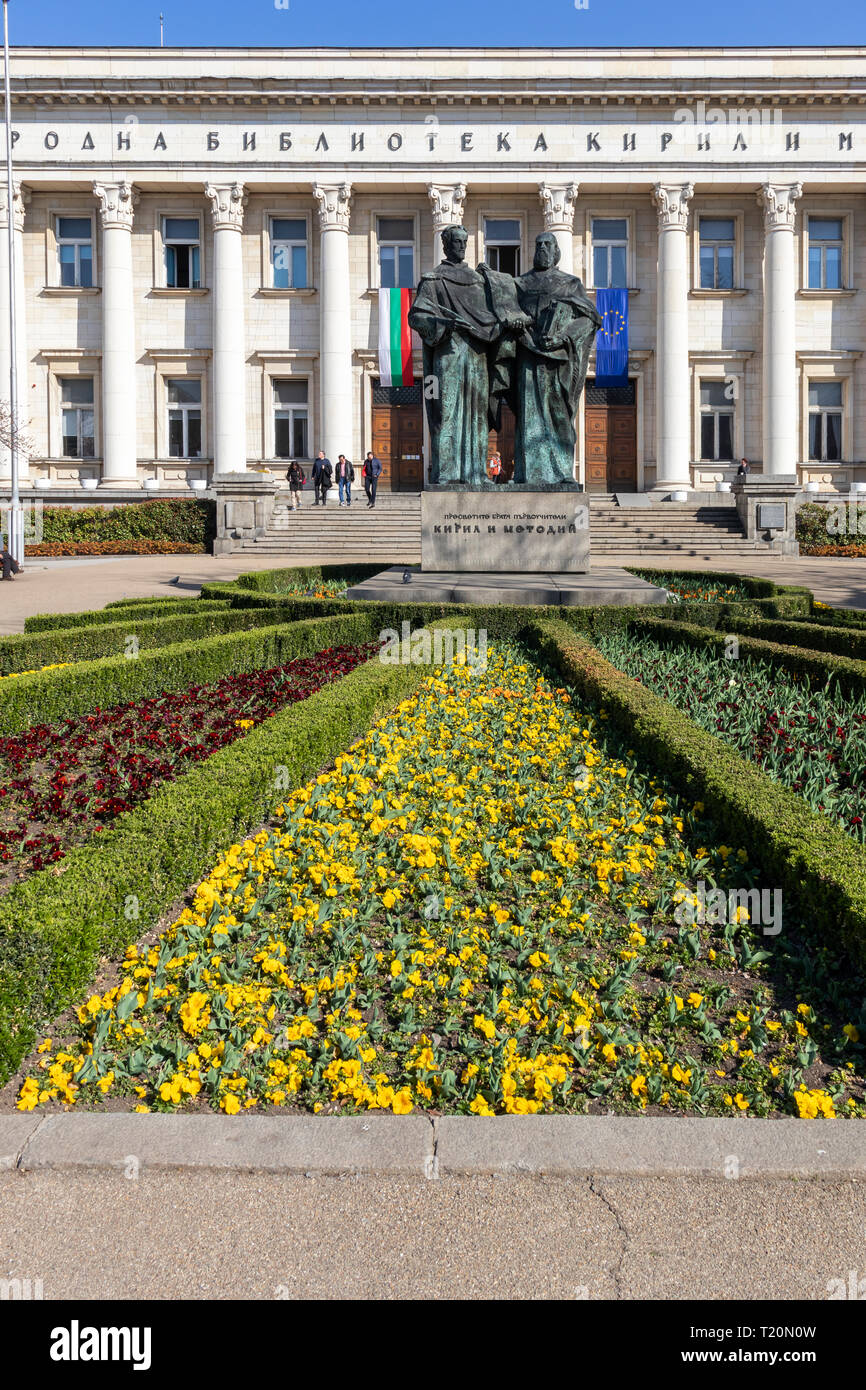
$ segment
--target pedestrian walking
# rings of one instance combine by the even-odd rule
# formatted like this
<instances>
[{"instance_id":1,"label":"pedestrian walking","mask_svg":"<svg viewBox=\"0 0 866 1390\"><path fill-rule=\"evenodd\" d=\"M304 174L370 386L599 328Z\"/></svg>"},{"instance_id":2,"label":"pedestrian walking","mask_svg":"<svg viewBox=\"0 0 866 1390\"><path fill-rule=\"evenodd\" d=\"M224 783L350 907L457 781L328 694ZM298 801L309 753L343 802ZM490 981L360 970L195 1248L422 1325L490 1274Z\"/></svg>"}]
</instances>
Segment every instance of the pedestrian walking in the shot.
<instances>
[{"instance_id":1,"label":"pedestrian walking","mask_svg":"<svg viewBox=\"0 0 866 1390\"><path fill-rule=\"evenodd\" d=\"M375 509L378 481L383 469L382 462L369 450L364 465L364 485L368 500L368 508Z\"/></svg>"},{"instance_id":2,"label":"pedestrian walking","mask_svg":"<svg viewBox=\"0 0 866 1390\"><path fill-rule=\"evenodd\" d=\"M314 505L325 505L327 492L331 485L332 477L332 466L329 460L320 449L314 462L312 472L315 497Z\"/></svg>"},{"instance_id":3,"label":"pedestrian walking","mask_svg":"<svg viewBox=\"0 0 866 1390\"><path fill-rule=\"evenodd\" d=\"M339 506L351 506L351 484L354 480L354 471L352 463L342 452L338 457L336 469L336 478L339 495Z\"/></svg>"},{"instance_id":4,"label":"pedestrian walking","mask_svg":"<svg viewBox=\"0 0 866 1390\"><path fill-rule=\"evenodd\" d=\"M14 579L14 575L20 573L21 567L8 550L6 543L4 542L2 548L2 579L11 581Z\"/></svg>"},{"instance_id":5,"label":"pedestrian walking","mask_svg":"<svg viewBox=\"0 0 866 1390\"><path fill-rule=\"evenodd\" d=\"M301 505L301 490L306 480L303 469L296 460L292 460L287 471L286 477L289 484L292 510L299 510Z\"/></svg>"}]
</instances>

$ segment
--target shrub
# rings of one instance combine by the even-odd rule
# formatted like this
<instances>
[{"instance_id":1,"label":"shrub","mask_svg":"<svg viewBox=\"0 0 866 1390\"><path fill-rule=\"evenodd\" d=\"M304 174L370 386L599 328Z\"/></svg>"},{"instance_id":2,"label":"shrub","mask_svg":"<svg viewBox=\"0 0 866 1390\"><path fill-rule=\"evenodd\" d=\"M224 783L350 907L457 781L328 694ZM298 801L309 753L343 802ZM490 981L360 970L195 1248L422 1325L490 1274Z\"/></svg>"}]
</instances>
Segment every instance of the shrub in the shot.
<instances>
[{"instance_id":1,"label":"shrub","mask_svg":"<svg viewBox=\"0 0 866 1390\"><path fill-rule=\"evenodd\" d=\"M138 621L150 618L175 616L184 613L202 613L228 610L229 600L203 601L197 598L150 598L129 600L107 605L104 609L65 613L55 613L32 615L25 619L24 630L25 634L71 628L81 628L120 621L127 607Z\"/></svg>"},{"instance_id":2,"label":"shrub","mask_svg":"<svg viewBox=\"0 0 866 1390\"><path fill-rule=\"evenodd\" d=\"M849 555L856 556L866 554L866 505L859 504L854 508L848 506L847 499L841 498L838 503L805 503L798 508L796 524L796 536L803 554L822 555Z\"/></svg>"},{"instance_id":3,"label":"shrub","mask_svg":"<svg viewBox=\"0 0 866 1390\"><path fill-rule=\"evenodd\" d=\"M43 506L43 543L132 541L137 540L182 542L198 547L209 548L214 535L215 523L215 503L207 499L176 498L155 500L114 506L73 507Z\"/></svg>"},{"instance_id":4,"label":"shrub","mask_svg":"<svg viewBox=\"0 0 866 1390\"><path fill-rule=\"evenodd\" d=\"M298 656L309 655L327 645L347 644L369 640L378 630L364 614L343 614L338 617L269 626L143 650L134 660L121 655L78 663L56 670L36 673L0 683L0 733L16 733L38 722L52 722L71 714L87 713L102 707L147 697L262 667L280 666Z\"/></svg>"}]
</instances>

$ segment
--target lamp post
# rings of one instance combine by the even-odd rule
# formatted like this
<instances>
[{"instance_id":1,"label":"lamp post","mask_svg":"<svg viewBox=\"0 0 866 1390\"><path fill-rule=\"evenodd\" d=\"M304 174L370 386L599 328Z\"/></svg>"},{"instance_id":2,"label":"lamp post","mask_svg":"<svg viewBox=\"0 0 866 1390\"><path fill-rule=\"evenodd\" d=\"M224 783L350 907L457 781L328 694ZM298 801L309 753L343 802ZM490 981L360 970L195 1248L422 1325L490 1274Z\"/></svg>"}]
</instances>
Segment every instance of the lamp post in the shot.
<instances>
[{"instance_id":1,"label":"lamp post","mask_svg":"<svg viewBox=\"0 0 866 1390\"><path fill-rule=\"evenodd\" d=\"M3 1L4 85L6 152L8 262L9 284L8 291L10 352L9 394L11 494L8 523L8 550L19 565L24 560L23 512L19 492L18 398L16 312L16 280L11 115L11 83L8 26L8 0Z\"/></svg>"}]
</instances>

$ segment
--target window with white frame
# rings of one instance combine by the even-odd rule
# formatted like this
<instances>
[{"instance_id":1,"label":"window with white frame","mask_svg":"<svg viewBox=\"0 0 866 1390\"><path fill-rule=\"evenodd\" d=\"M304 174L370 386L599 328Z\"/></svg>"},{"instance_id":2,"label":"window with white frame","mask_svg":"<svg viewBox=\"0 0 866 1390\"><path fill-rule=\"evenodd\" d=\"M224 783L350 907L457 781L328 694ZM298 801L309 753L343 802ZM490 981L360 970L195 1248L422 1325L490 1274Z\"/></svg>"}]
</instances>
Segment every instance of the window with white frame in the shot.
<instances>
[{"instance_id":1,"label":"window with white frame","mask_svg":"<svg viewBox=\"0 0 866 1390\"><path fill-rule=\"evenodd\" d=\"M724 381L700 380L700 395L701 459L707 461L729 461L733 459L734 432L734 403L728 384Z\"/></svg>"},{"instance_id":2,"label":"window with white frame","mask_svg":"<svg viewBox=\"0 0 866 1390\"><path fill-rule=\"evenodd\" d=\"M592 218L592 252L593 284L595 288L627 288L628 274L627 268L628 252L628 220L624 218Z\"/></svg>"},{"instance_id":3,"label":"window with white frame","mask_svg":"<svg viewBox=\"0 0 866 1390\"><path fill-rule=\"evenodd\" d=\"M842 277L844 236L843 218L839 217L834 218L809 216L807 220L808 232L808 289L840 289L844 286Z\"/></svg>"},{"instance_id":4,"label":"window with white frame","mask_svg":"<svg viewBox=\"0 0 866 1390\"><path fill-rule=\"evenodd\" d=\"M492 269L515 276L520 274L521 223L519 219L503 218L484 218L484 242L486 262Z\"/></svg>"},{"instance_id":5,"label":"window with white frame","mask_svg":"<svg viewBox=\"0 0 866 1390\"><path fill-rule=\"evenodd\" d=\"M377 221L380 284L381 288L401 288L414 289L416 281L414 271L414 222L412 218L379 217Z\"/></svg>"},{"instance_id":6,"label":"window with white frame","mask_svg":"<svg viewBox=\"0 0 866 1390\"><path fill-rule=\"evenodd\" d=\"M274 446L275 458L308 458L308 383L306 379L275 379L273 383L274 403Z\"/></svg>"},{"instance_id":7,"label":"window with white frame","mask_svg":"<svg viewBox=\"0 0 866 1390\"><path fill-rule=\"evenodd\" d=\"M200 276L200 222L198 218L163 217L163 228L166 286L170 288L197 289L201 287Z\"/></svg>"},{"instance_id":8,"label":"window with white frame","mask_svg":"<svg viewBox=\"0 0 866 1390\"><path fill-rule=\"evenodd\" d=\"M307 289L307 224L305 218L282 218L274 217L270 219L271 242L271 260L273 275L273 287L277 289Z\"/></svg>"},{"instance_id":9,"label":"window with white frame","mask_svg":"<svg viewBox=\"0 0 866 1390\"><path fill-rule=\"evenodd\" d=\"M842 429L843 385L841 381L809 381L809 459L830 462L842 460Z\"/></svg>"},{"instance_id":10,"label":"window with white frame","mask_svg":"<svg viewBox=\"0 0 866 1390\"><path fill-rule=\"evenodd\" d=\"M90 217L57 216L55 225L59 278L59 284L63 287L91 288L93 284L93 242L92 221Z\"/></svg>"},{"instance_id":11,"label":"window with white frame","mask_svg":"<svg viewBox=\"0 0 866 1390\"><path fill-rule=\"evenodd\" d=\"M200 378L187 377L167 380L168 418L168 453L171 458L200 458L202 441L201 414L202 386Z\"/></svg>"},{"instance_id":12,"label":"window with white frame","mask_svg":"<svg viewBox=\"0 0 866 1390\"><path fill-rule=\"evenodd\" d=\"M76 376L60 379L62 456L66 458L93 458L95 453L94 416L94 382L92 377Z\"/></svg>"},{"instance_id":13,"label":"window with white frame","mask_svg":"<svg viewBox=\"0 0 866 1390\"><path fill-rule=\"evenodd\" d=\"M701 216L699 220L699 248L700 288L715 290L733 289L736 242L735 217L713 217Z\"/></svg>"}]
</instances>

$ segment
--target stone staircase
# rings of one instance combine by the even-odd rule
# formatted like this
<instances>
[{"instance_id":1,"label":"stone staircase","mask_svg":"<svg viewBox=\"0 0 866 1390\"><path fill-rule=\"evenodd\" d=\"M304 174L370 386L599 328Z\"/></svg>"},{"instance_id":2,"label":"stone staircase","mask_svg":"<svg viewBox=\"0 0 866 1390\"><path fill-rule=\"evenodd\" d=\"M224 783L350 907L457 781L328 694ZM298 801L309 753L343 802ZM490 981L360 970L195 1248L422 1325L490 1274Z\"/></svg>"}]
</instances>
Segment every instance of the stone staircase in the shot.
<instances>
[{"instance_id":1,"label":"stone staircase","mask_svg":"<svg viewBox=\"0 0 866 1390\"><path fill-rule=\"evenodd\" d=\"M591 495L590 500L590 542L592 557L626 554L659 560L669 557L693 557L711 559L754 555L756 546L745 538L735 506L653 501L646 507L619 506L613 495Z\"/></svg>"},{"instance_id":2,"label":"stone staircase","mask_svg":"<svg viewBox=\"0 0 866 1390\"><path fill-rule=\"evenodd\" d=\"M285 562L419 564L421 556L420 493L379 493L375 510L368 510L363 488L355 488L351 508L340 508L335 497L324 508L313 504L312 490L305 491L300 512L291 512L286 496L278 497L270 523L263 537L242 542L241 552L280 557ZM596 560L609 555L626 555L658 561L679 556L712 559L754 555L756 546L745 539L734 505L659 502L653 499L647 507L618 506L614 495L593 494L589 497L590 511L591 553Z\"/></svg>"},{"instance_id":3,"label":"stone staircase","mask_svg":"<svg viewBox=\"0 0 866 1390\"><path fill-rule=\"evenodd\" d=\"M279 556L284 562L323 563L421 563L420 493L378 493L375 510L369 510L362 486L353 487L352 507L340 507L336 497L323 507L314 505L312 487L303 490L301 510L292 513L287 498L278 496L269 525L263 537L242 542L240 552Z\"/></svg>"}]
</instances>

